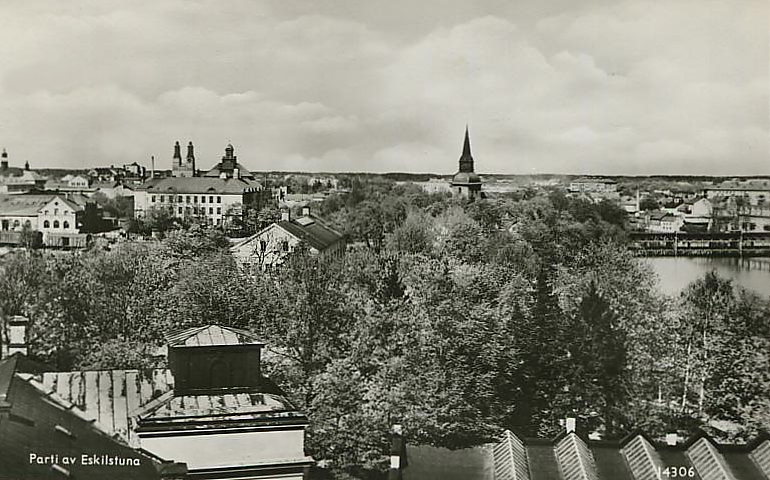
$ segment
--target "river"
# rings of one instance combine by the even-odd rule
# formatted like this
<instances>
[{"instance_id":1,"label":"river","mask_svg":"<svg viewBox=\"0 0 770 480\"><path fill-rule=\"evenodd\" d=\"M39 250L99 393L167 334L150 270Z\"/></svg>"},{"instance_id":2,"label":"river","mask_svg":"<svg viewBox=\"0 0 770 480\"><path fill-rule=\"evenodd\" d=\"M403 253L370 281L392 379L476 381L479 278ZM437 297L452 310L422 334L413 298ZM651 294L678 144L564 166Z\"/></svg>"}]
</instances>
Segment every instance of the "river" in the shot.
<instances>
[{"instance_id":1,"label":"river","mask_svg":"<svg viewBox=\"0 0 770 480\"><path fill-rule=\"evenodd\" d=\"M648 257L641 260L651 265L658 277L661 291L670 295L678 295L688 284L712 270L716 271L719 276L733 280L734 284L754 291L766 297L770 297L770 258L751 258L747 259L715 257Z\"/></svg>"}]
</instances>

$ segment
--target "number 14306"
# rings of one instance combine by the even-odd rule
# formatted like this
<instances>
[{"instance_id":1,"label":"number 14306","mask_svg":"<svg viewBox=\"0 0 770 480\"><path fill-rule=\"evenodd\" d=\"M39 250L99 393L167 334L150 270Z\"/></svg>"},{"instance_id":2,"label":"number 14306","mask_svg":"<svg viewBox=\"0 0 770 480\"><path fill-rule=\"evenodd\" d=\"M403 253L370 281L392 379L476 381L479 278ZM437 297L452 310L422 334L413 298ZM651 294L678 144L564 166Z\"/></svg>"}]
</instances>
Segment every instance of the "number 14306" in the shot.
<instances>
[{"instance_id":1,"label":"number 14306","mask_svg":"<svg viewBox=\"0 0 770 480\"><path fill-rule=\"evenodd\" d=\"M670 466L665 468L657 467L657 473L659 478L695 478L695 472L694 467L687 467L683 466L675 467Z\"/></svg>"}]
</instances>

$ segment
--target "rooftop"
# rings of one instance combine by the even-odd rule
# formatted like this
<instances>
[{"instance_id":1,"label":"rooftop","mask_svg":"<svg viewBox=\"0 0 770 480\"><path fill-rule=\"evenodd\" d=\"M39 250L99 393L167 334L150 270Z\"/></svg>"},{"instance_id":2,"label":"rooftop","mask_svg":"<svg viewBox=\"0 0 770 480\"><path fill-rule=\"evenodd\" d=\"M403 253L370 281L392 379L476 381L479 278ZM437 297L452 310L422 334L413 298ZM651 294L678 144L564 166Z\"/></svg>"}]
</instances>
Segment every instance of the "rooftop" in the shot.
<instances>
[{"instance_id":1,"label":"rooftop","mask_svg":"<svg viewBox=\"0 0 770 480\"><path fill-rule=\"evenodd\" d=\"M218 346L227 345L265 345L259 339L249 332L244 330L232 327L223 327L215 325L206 325L208 326L197 327L174 332L166 336L167 344L172 347Z\"/></svg>"}]
</instances>

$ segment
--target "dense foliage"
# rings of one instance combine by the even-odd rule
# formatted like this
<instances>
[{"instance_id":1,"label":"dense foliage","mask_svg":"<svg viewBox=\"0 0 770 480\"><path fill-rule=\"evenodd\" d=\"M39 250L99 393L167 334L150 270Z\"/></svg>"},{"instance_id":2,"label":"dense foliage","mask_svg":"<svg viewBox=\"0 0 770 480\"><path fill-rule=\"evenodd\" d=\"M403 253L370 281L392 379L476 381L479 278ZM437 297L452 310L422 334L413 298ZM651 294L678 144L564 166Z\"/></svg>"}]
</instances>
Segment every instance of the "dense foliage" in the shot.
<instances>
[{"instance_id":1,"label":"dense foliage","mask_svg":"<svg viewBox=\"0 0 770 480\"><path fill-rule=\"evenodd\" d=\"M678 299L660 295L652 272L624 250L623 214L611 204L576 201L558 192L527 191L504 198L464 202L389 182L351 180L351 193L329 197L321 207L322 214L348 235L352 248L343 260L297 254L278 271L251 276L240 271L229 254L227 240L215 230L197 226L168 231L162 240L119 244L109 251L96 250L73 253L21 252L0 259L0 308L7 314L25 314L33 320L32 356L59 369L146 367L165 361L154 353L169 329L213 323L248 328L262 336L270 347L264 357L268 373L311 417L308 451L340 476L384 468L391 423L404 423L410 441L456 448L482 443L509 427L525 435L554 434L564 416L579 416L581 424L612 438L640 426L654 434L720 422L734 427L724 435L746 438L770 420L768 301L741 290L712 273L691 285Z\"/></svg>"}]
</instances>

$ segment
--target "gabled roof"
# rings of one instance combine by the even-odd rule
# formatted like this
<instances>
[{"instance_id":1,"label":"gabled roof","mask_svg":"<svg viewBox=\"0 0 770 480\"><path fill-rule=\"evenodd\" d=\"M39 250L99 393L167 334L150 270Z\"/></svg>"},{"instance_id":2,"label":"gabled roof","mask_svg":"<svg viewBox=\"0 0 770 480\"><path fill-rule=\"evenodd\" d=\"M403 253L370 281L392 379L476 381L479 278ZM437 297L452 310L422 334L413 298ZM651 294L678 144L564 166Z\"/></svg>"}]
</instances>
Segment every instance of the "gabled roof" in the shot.
<instances>
[{"instance_id":1,"label":"gabled roof","mask_svg":"<svg viewBox=\"0 0 770 480\"><path fill-rule=\"evenodd\" d=\"M319 218L312 215L307 215L294 220L277 222L277 225L307 244L319 251L325 250L334 244L343 239L343 235L322 222Z\"/></svg>"},{"instance_id":2,"label":"gabled roof","mask_svg":"<svg viewBox=\"0 0 770 480\"><path fill-rule=\"evenodd\" d=\"M223 179L216 177L168 177L152 183L146 189L149 194L184 194L188 193L203 194L242 194L246 190L262 187L258 182L243 178L233 179L235 178Z\"/></svg>"},{"instance_id":3,"label":"gabled roof","mask_svg":"<svg viewBox=\"0 0 770 480\"><path fill-rule=\"evenodd\" d=\"M223 327L215 325L207 325L174 332L166 336L167 343L171 347L186 347L209 346L236 345L265 345L258 338L249 332L244 330L232 327Z\"/></svg>"}]
</instances>

